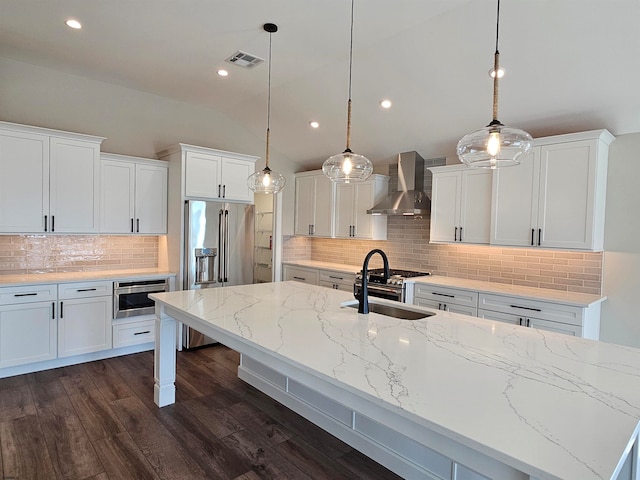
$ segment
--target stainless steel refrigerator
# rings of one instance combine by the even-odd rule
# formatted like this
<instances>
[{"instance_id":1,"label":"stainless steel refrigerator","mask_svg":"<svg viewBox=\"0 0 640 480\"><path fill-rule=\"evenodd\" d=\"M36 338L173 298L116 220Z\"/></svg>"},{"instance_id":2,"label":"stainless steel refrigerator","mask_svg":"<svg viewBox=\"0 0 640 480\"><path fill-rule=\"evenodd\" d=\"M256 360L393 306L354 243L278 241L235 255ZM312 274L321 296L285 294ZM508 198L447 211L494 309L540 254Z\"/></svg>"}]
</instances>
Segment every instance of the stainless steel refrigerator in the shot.
<instances>
[{"instance_id":1,"label":"stainless steel refrigerator","mask_svg":"<svg viewBox=\"0 0 640 480\"><path fill-rule=\"evenodd\" d=\"M185 239L183 289L212 288L253 283L254 227L254 206L245 204L190 200L185 202ZM217 342L216 341L186 326L183 331L183 348L191 348Z\"/></svg>"}]
</instances>

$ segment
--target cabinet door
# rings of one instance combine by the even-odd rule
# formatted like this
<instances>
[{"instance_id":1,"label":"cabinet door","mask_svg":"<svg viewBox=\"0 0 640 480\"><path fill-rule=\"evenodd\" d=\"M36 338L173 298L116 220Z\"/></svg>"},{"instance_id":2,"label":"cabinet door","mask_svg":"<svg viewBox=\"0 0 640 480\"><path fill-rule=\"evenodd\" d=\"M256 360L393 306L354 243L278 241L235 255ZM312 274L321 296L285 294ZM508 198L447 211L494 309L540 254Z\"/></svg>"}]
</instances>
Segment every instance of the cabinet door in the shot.
<instances>
[{"instance_id":1,"label":"cabinet door","mask_svg":"<svg viewBox=\"0 0 640 480\"><path fill-rule=\"evenodd\" d=\"M492 190L492 170L469 170L462 172L461 205L458 238L462 243L484 244L488 244L490 237L491 202Z\"/></svg>"},{"instance_id":2,"label":"cabinet door","mask_svg":"<svg viewBox=\"0 0 640 480\"><path fill-rule=\"evenodd\" d=\"M315 198L315 178L311 176L296 177L295 196L294 234L299 235L310 235L310 229L314 222Z\"/></svg>"},{"instance_id":3,"label":"cabinet door","mask_svg":"<svg viewBox=\"0 0 640 480\"><path fill-rule=\"evenodd\" d=\"M57 357L55 302L35 302L33 303L19 304L0 306L0 368L20 365L53 359Z\"/></svg>"},{"instance_id":4,"label":"cabinet door","mask_svg":"<svg viewBox=\"0 0 640 480\"><path fill-rule=\"evenodd\" d=\"M374 239L374 230L373 225L377 217L367 214L366 211L374 206L374 194L375 186L373 182L365 182L354 185L354 208L353 215L354 235L356 238L369 239Z\"/></svg>"},{"instance_id":5,"label":"cabinet door","mask_svg":"<svg viewBox=\"0 0 640 480\"><path fill-rule=\"evenodd\" d=\"M517 325L526 326L525 317L507 313L490 311L491 310L478 309L478 317L490 320L493 320L505 323Z\"/></svg>"},{"instance_id":6,"label":"cabinet door","mask_svg":"<svg viewBox=\"0 0 640 480\"><path fill-rule=\"evenodd\" d=\"M65 357L104 350L112 348L112 296L106 297L85 298L64 300L60 302L58 325L58 357Z\"/></svg>"},{"instance_id":7,"label":"cabinet door","mask_svg":"<svg viewBox=\"0 0 640 480\"><path fill-rule=\"evenodd\" d=\"M528 318L528 322L527 325L532 328L575 336L580 337L582 336L582 329L578 326L543 320L542 319Z\"/></svg>"},{"instance_id":8,"label":"cabinet door","mask_svg":"<svg viewBox=\"0 0 640 480\"><path fill-rule=\"evenodd\" d=\"M210 154L191 152L186 152L185 167L185 195L189 197L193 197L209 199L216 199L220 198L222 194L221 167L222 157Z\"/></svg>"},{"instance_id":9,"label":"cabinet door","mask_svg":"<svg viewBox=\"0 0 640 480\"><path fill-rule=\"evenodd\" d=\"M585 140L541 147L540 188L540 197L538 213L538 227L541 231L541 245L545 247L553 247L571 249L591 249L593 244L594 199L596 167L597 141Z\"/></svg>"},{"instance_id":10,"label":"cabinet door","mask_svg":"<svg viewBox=\"0 0 640 480\"><path fill-rule=\"evenodd\" d=\"M100 147L97 143L51 137L50 142L50 203L51 225L50 231L64 233L96 233L99 229L99 172L100 164L99 151Z\"/></svg>"},{"instance_id":11,"label":"cabinet door","mask_svg":"<svg viewBox=\"0 0 640 480\"><path fill-rule=\"evenodd\" d=\"M167 230L167 175L168 171L166 167L141 164L136 164L135 189L135 232L143 234L166 234Z\"/></svg>"},{"instance_id":12,"label":"cabinet door","mask_svg":"<svg viewBox=\"0 0 640 480\"><path fill-rule=\"evenodd\" d=\"M497 169L493 174L493 192L491 216L491 222L490 243L497 245L524 246L532 246L537 243L537 210L539 191L540 147L534 149L518 166Z\"/></svg>"},{"instance_id":13,"label":"cabinet door","mask_svg":"<svg viewBox=\"0 0 640 480\"><path fill-rule=\"evenodd\" d=\"M452 242L457 241L458 237L461 191L461 172L457 171L448 173L433 174L432 193L431 222L430 227L430 242Z\"/></svg>"},{"instance_id":14,"label":"cabinet door","mask_svg":"<svg viewBox=\"0 0 640 480\"><path fill-rule=\"evenodd\" d=\"M227 158L222 158L222 184L223 186L222 197L227 200L238 201L253 203L253 193L249 188L247 182L248 177L254 173L255 166L254 162L243 160Z\"/></svg>"},{"instance_id":15,"label":"cabinet door","mask_svg":"<svg viewBox=\"0 0 640 480\"><path fill-rule=\"evenodd\" d=\"M319 236L330 237L333 235L333 220L334 198L334 186L332 181L326 175L321 174L315 177L315 193L313 235Z\"/></svg>"},{"instance_id":16,"label":"cabinet door","mask_svg":"<svg viewBox=\"0 0 640 480\"><path fill-rule=\"evenodd\" d=\"M45 215L49 216L49 136L8 132L0 132L0 233L40 233L45 231Z\"/></svg>"},{"instance_id":17,"label":"cabinet door","mask_svg":"<svg viewBox=\"0 0 640 480\"><path fill-rule=\"evenodd\" d=\"M428 299L419 297L414 297L414 299L413 304L418 306L425 307L437 310L442 310L442 303L435 300Z\"/></svg>"},{"instance_id":18,"label":"cabinet door","mask_svg":"<svg viewBox=\"0 0 640 480\"><path fill-rule=\"evenodd\" d=\"M336 184L335 211L335 237L348 238L352 236L353 232L352 228L355 224L354 220L355 202L355 188L354 184Z\"/></svg>"},{"instance_id":19,"label":"cabinet door","mask_svg":"<svg viewBox=\"0 0 640 480\"><path fill-rule=\"evenodd\" d=\"M124 162L101 160L101 199L100 232L105 233L133 233L135 213L134 209L135 193L135 164Z\"/></svg>"}]
</instances>

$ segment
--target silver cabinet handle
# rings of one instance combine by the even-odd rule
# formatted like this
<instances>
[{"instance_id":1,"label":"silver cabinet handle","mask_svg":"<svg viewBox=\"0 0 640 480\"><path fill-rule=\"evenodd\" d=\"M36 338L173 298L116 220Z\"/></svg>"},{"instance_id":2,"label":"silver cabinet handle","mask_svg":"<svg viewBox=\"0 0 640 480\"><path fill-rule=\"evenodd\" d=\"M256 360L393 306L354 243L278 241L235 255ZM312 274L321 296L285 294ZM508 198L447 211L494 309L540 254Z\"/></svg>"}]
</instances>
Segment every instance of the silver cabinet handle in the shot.
<instances>
[{"instance_id":1,"label":"silver cabinet handle","mask_svg":"<svg viewBox=\"0 0 640 480\"><path fill-rule=\"evenodd\" d=\"M218 267L217 271L218 275L218 282L223 282L222 271L222 263L225 252L223 250L223 222L222 224L223 209L219 210L218 234L218 244L221 250L218 259Z\"/></svg>"}]
</instances>

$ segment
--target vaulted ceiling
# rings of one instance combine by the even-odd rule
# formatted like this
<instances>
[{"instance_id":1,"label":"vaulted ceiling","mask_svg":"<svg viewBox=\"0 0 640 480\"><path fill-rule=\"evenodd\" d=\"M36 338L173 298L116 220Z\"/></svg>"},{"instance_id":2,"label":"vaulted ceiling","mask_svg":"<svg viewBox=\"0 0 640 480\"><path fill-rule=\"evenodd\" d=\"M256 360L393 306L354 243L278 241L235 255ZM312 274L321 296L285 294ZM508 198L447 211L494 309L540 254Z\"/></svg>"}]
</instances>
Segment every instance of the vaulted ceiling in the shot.
<instances>
[{"instance_id":1,"label":"vaulted ceiling","mask_svg":"<svg viewBox=\"0 0 640 480\"><path fill-rule=\"evenodd\" d=\"M261 25L270 21L280 28L273 36L271 147L305 166L317 166L328 156L345 149L350 0L0 0L0 55L67 71L219 110L261 137L266 126L267 63L247 70L223 61L238 50L267 59L269 40ZM487 72L492 66L495 36L496 0L355 0L352 149L380 162L402 151L417 150L424 158L453 155L458 138L490 122L492 84ZM501 62L508 72L501 83L499 118L506 124L528 130L534 137L607 127L614 135L640 131L640 0L503 0L501 6L500 46ZM71 16L83 22L83 30L72 31L63 24ZM378 104L385 97L394 103L385 111ZM215 72L224 67L231 73L224 79ZM311 119L321 123L317 131L308 127Z\"/></svg>"}]
</instances>

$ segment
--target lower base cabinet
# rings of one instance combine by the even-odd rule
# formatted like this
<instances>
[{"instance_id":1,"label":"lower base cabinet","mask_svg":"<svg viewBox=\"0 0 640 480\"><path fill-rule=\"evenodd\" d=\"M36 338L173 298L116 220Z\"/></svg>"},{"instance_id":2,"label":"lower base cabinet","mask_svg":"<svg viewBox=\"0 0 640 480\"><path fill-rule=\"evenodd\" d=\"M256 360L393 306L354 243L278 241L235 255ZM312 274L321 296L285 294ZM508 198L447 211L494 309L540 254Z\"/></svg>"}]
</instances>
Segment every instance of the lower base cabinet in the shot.
<instances>
[{"instance_id":1,"label":"lower base cabinet","mask_svg":"<svg viewBox=\"0 0 640 480\"><path fill-rule=\"evenodd\" d=\"M289 281L291 280L314 285L319 285L319 273L317 269L300 267L298 266L284 265L283 270L283 281Z\"/></svg>"},{"instance_id":2,"label":"lower base cabinet","mask_svg":"<svg viewBox=\"0 0 640 480\"><path fill-rule=\"evenodd\" d=\"M58 357L64 357L94 352L112 348L112 329L111 324L112 296L64 300L60 302L60 308L58 324Z\"/></svg>"},{"instance_id":3,"label":"lower base cabinet","mask_svg":"<svg viewBox=\"0 0 640 480\"><path fill-rule=\"evenodd\" d=\"M55 303L49 301L18 304L4 305L0 306L0 368L9 367L30 363L55 359L57 355L57 345Z\"/></svg>"},{"instance_id":4,"label":"lower base cabinet","mask_svg":"<svg viewBox=\"0 0 640 480\"><path fill-rule=\"evenodd\" d=\"M155 317L144 320L133 321L130 319L126 319L114 321L113 326L113 348L118 348L141 344L155 341Z\"/></svg>"},{"instance_id":5,"label":"lower base cabinet","mask_svg":"<svg viewBox=\"0 0 640 480\"><path fill-rule=\"evenodd\" d=\"M478 293L471 291L416 284L414 290L413 304L416 305L439 310L444 311L472 316L477 316Z\"/></svg>"},{"instance_id":6,"label":"lower base cabinet","mask_svg":"<svg viewBox=\"0 0 640 480\"><path fill-rule=\"evenodd\" d=\"M355 280L355 276L356 275L330 271L321 271L319 273L319 285L322 286L338 290L353 292Z\"/></svg>"}]
</instances>

